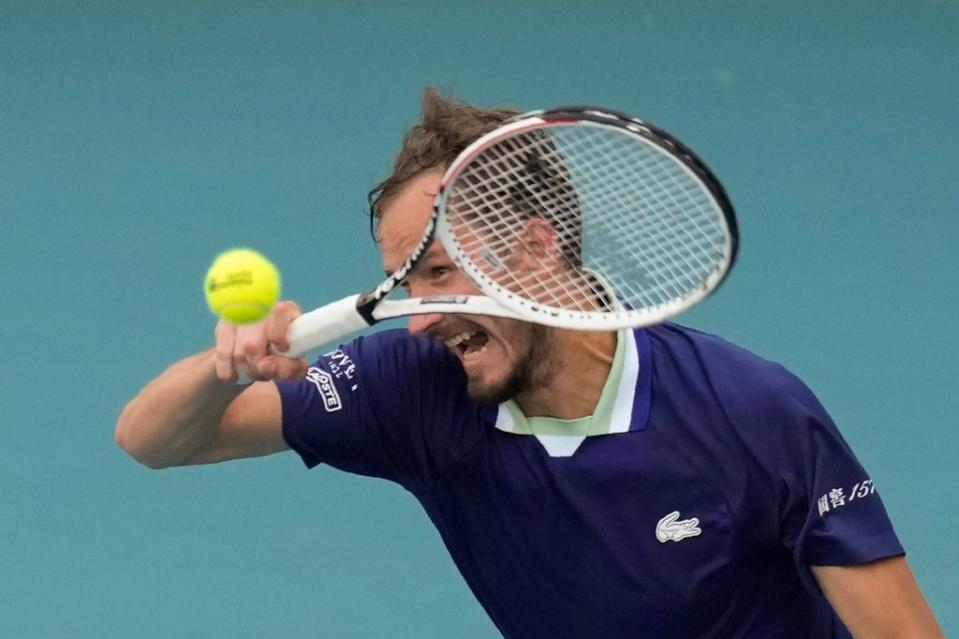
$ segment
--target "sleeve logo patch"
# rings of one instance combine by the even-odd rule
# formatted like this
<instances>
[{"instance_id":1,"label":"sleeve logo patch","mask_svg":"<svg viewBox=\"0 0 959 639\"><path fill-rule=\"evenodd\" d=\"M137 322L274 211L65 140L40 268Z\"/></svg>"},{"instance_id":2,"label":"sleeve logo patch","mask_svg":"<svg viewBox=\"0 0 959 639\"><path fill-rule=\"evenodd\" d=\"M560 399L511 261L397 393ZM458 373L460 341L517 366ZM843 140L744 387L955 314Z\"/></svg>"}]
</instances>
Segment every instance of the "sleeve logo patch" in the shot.
<instances>
[{"instance_id":1,"label":"sleeve logo patch","mask_svg":"<svg viewBox=\"0 0 959 639\"><path fill-rule=\"evenodd\" d=\"M871 479L867 479L857 482L846 494L841 486L833 488L818 498L817 503L818 512L820 517L832 510L833 511L845 506L853 501L867 497L876 493L875 485Z\"/></svg>"},{"instance_id":2,"label":"sleeve logo patch","mask_svg":"<svg viewBox=\"0 0 959 639\"><path fill-rule=\"evenodd\" d=\"M342 402L338 392L333 382L332 376L323 369L316 367L310 367L307 372L306 378L314 384L319 392L323 400L325 410L328 412L334 412L342 409Z\"/></svg>"}]
</instances>

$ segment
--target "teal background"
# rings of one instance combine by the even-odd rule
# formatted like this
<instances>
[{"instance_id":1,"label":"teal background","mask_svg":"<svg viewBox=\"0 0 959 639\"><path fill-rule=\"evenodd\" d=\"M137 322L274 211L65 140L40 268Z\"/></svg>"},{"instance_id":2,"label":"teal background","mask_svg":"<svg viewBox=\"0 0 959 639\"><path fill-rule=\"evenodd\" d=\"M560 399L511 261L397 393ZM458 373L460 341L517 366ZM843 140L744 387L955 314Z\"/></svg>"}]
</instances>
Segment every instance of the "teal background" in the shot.
<instances>
[{"instance_id":1,"label":"teal background","mask_svg":"<svg viewBox=\"0 0 959 639\"><path fill-rule=\"evenodd\" d=\"M959 1L760 2L544 2L0 2L0 282L3 310L0 422L0 637L494 637L497 633L463 583L414 498L392 485L323 468L308 474L293 454L209 467L152 472L131 461L113 442L114 421L125 402L165 365L211 344L213 321L201 299L201 277L217 250L251 244L271 256L285 274L285 294L309 307L369 286L382 271L366 231L365 191L386 172L426 84L484 105L511 104L526 108L588 102L637 113L670 130L703 155L725 183L739 211L743 244L738 268L718 295L682 319L789 365L818 393L875 479L918 578L947 634L959 635L959 546L957 500L959 337L957 114L959 103Z\"/></svg>"}]
</instances>

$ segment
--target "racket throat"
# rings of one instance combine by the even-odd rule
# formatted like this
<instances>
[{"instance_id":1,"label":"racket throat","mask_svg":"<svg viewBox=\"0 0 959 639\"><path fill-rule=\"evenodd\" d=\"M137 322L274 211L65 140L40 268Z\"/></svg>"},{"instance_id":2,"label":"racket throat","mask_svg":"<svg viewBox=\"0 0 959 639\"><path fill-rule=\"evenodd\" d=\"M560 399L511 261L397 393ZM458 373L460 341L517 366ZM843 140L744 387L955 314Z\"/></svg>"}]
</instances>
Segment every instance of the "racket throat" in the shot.
<instances>
[{"instance_id":1,"label":"racket throat","mask_svg":"<svg viewBox=\"0 0 959 639\"><path fill-rule=\"evenodd\" d=\"M379 302L386 295L377 295L377 291L371 292L359 295L356 300L356 311L370 327L380 321L374 316L374 312Z\"/></svg>"}]
</instances>

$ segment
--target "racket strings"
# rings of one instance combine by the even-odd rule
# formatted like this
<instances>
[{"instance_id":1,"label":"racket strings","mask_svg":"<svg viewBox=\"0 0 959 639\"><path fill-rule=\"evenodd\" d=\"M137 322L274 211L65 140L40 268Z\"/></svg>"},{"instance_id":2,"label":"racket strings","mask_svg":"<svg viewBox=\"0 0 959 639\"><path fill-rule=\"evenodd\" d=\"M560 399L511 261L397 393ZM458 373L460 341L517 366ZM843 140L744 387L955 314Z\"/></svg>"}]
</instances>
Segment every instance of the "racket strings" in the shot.
<instances>
[{"instance_id":1,"label":"racket strings","mask_svg":"<svg viewBox=\"0 0 959 639\"><path fill-rule=\"evenodd\" d=\"M487 147L466 166L451 186L446 211L454 237L468 259L493 286L546 307L579 311L614 310L603 281L609 284L623 303L636 309L669 303L704 285L721 260L726 234L718 219L715 202L699 180L671 154L655 144L612 127L553 125L508 136Z\"/></svg>"},{"instance_id":2,"label":"racket strings","mask_svg":"<svg viewBox=\"0 0 959 639\"><path fill-rule=\"evenodd\" d=\"M621 209L636 201L644 201L648 203L634 219L611 216L607 222L615 238L634 237L634 247L629 249L642 257L647 264L660 266L654 269L661 275L655 281L660 285L644 287L643 293L651 303L661 303L678 296L696 284L696 277L712 267L715 258L702 250L715 246L715 240L707 228L705 233L702 227L703 216L696 215L703 203L694 201L682 184L677 184L675 175L662 167L637 164L646 170L615 176L618 183L629 185L658 184L661 188L655 190L645 189L641 192L625 188L607 194L614 209ZM606 272L614 268L601 253L593 257L603 267L599 270ZM642 225L643 233L637 236L635 229L636 224ZM669 223L664 223L664 212L669 213Z\"/></svg>"},{"instance_id":3,"label":"racket strings","mask_svg":"<svg viewBox=\"0 0 959 639\"><path fill-rule=\"evenodd\" d=\"M447 204L447 214L464 250L492 281L513 293L547 306L595 310L609 305L606 292L594 279L581 274L581 218L577 193L563 160L549 136L540 130L529 134L507 139L485 150L480 159L459 177L458 185ZM542 257L530 244L538 242L525 224L532 218L544 219L556 235L552 244L560 251ZM551 238L539 238L547 244Z\"/></svg>"},{"instance_id":4,"label":"racket strings","mask_svg":"<svg viewBox=\"0 0 959 639\"><path fill-rule=\"evenodd\" d=\"M642 306L660 304L680 296L699 284L714 267L724 239L723 229L717 224L712 199L675 159L656 146L636 143L634 139L623 135L607 134L598 141L595 129L587 129L589 140L574 147L583 152L577 166L582 168L581 189L589 191L582 196L595 205L603 225L609 229L608 239L620 246L617 250L593 251L590 256L598 272L609 274L617 290ZM643 270L634 269L629 279L623 264L616 264L609 256L636 255Z\"/></svg>"}]
</instances>

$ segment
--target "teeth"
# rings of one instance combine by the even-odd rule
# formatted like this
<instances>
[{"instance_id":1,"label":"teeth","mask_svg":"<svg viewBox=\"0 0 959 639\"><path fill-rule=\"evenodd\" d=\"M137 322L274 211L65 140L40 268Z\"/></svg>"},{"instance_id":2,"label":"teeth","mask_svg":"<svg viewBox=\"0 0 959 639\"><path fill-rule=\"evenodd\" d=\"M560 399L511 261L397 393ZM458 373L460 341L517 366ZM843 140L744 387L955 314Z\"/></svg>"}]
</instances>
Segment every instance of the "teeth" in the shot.
<instances>
[{"instance_id":1,"label":"teeth","mask_svg":"<svg viewBox=\"0 0 959 639\"><path fill-rule=\"evenodd\" d=\"M465 331L461 333L450 337L445 340L445 344L450 348L454 348L464 341L469 339L476 334L476 331Z\"/></svg>"},{"instance_id":2,"label":"teeth","mask_svg":"<svg viewBox=\"0 0 959 639\"><path fill-rule=\"evenodd\" d=\"M480 331L465 331L458 334L450 336L445 340L445 344L452 350L456 352L462 357L464 361L470 361L482 356L486 349L486 343L479 347L467 347L464 351L458 348L462 343L476 335Z\"/></svg>"},{"instance_id":3,"label":"teeth","mask_svg":"<svg viewBox=\"0 0 959 639\"><path fill-rule=\"evenodd\" d=\"M469 361L477 358L482 356L486 349L486 345L484 345L478 349L474 349L463 354L462 356L464 361Z\"/></svg>"}]
</instances>

